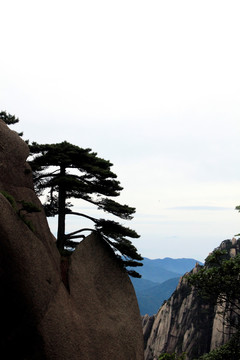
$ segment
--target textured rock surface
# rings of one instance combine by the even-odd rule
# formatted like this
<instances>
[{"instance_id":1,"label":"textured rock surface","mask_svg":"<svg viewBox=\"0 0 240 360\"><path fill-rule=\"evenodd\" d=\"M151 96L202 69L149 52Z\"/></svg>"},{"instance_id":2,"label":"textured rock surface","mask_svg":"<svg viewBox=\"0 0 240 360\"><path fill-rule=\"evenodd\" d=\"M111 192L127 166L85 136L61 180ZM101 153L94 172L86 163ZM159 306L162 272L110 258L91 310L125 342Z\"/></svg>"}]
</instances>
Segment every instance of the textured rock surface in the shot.
<instances>
[{"instance_id":1,"label":"textured rock surface","mask_svg":"<svg viewBox=\"0 0 240 360\"><path fill-rule=\"evenodd\" d=\"M160 309L155 317L145 351L145 359L157 359L161 352L176 352L180 354L185 351L191 359L198 355L208 351L210 344L211 325L212 319L213 309L203 303L189 287L186 283L186 281L183 277L180 281L176 290L171 297Z\"/></svg>"},{"instance_id":2,"label":"textured rock surface","mask_svg":"<svg viewBox=\"0 0 240 360\"><path fill-rule=\"evenodd\" d=\"M144 348L148 347L147 346L147 343L150 336L154 320L155 320L156 316L155 315L149 316L148 314L144 314L146 315L142 316L142 323L144 338Z\"/></svg>"},{"instance_id":3,"label":"textured rock surface","mask_svg":"<svg viewBox=\"0 0 240 360\"><path fill-rule=\"evenodd\" d=\"M210 306L198 297L195 291L188 286L185 277L181 278L176 290L170 298L159 310L154 318L146 316L142 319L145 344L145 360L152 360L158 359L159 355L164 352L176 352L179 354L186 351L187 359L194 359L227 342L235 329L229 326L226 320L230 310L226 308L226 312L224 316L218 316L219 307ZM228 249L231 257L240 252L240 241L232 240L227 240L222 242L219 249ZM192 271L198 271L198 264Z\"/></svg>"},{"instance_id":4,"label":"textured rock surface","mask_svg":"<svg viewBox=\"0 0 240 360\"><path fill-rule=\"evenodd\" d=\"M224 344L228 341L231 336L232 332L233 329L227 325L228 323L224 321L222 315L220 315L220 312L224 314L226 310L227 312L226 305L225 303L223 306L217 305L213 325L213 329L211 339L211 343L210 350L212 350Z\"/></svg>"},{"instance_id":5,"label":"textured rock surface","mask_svg":"<svg viewBox=\"0 0 240 360\"><path fill-rule=\"evenodd\" d=\"M1 290L0 305L0 347L1 357L5 359L32 360L38 359L55 360L85 360L97 358L102 359L137 360L143 359L143 343L141 323L137 302L133 288L127 275L116 263L110 248L95 236L88 237L81 243L71 259L68 280L69 289L66 289L61 277L60 258L43 212L29 214L28 218L34 226L34 232L24 223L6 197L0 193L0 286ZM14 198L18 207L21 200L30 201L41 208L41 205L33 190L32 180L26 160L28 153L28 148L15 132L12 131L0 120L0 192L4 190Z\"/></svg>"},{"instance_id":6,"label":"textured rock surface","mask_svg":"<svg viewBox=\"0 0 240 360\"><path fill-rule=\"evenodd\" d=\"M71 258L69 273L69 282L70 296L66 296L63 288L60 289L44 318L40 326L48 331L42 331L47 352L51 359L65 359L64 355L72 351L77 356L70 359L93 359L97 356L101 359L139 359L143 360L143 340L141 335L142 331L139 312L137 303L130 280L115 261L111 248L103 241L94 234L82 241ZM58 333L53 334L57 327Z\"/></svg>"}]
</instances>

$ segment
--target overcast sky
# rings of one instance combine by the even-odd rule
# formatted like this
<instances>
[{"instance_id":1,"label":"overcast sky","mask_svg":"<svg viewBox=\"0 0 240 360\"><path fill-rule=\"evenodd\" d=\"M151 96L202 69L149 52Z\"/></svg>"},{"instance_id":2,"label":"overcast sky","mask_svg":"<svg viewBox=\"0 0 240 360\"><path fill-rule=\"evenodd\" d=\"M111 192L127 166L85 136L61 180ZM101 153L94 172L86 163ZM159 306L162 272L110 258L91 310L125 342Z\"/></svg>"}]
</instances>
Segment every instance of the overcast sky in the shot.
<instances>
[{"instance_id":1,"label":"overcast sky","mask_svg":"<svg viewBox=\"0 0 240 360\"><path fill-rule=\"evenodd\" d=\"M66 140L81 147L89 147L114 164L113 170L124 188L118 201L136 207L135 219L124 224L135 229L142 237L134 243L142 255L149 258L178 257L192 257L201 261L224 239L231 238L240 231L240 215L234 208L240 204L240 120L240 49L239 45L240 25L240 1L202 0L147 0L108 1L54 0L9 0L0 2L1 19L0 24L1 54L0 59L0 108L19 117L20 122L14 129L24 131L24 138L41 143L52 143ZM76 226L71 219L71 231Z\"/></svg>"}]
</instances>

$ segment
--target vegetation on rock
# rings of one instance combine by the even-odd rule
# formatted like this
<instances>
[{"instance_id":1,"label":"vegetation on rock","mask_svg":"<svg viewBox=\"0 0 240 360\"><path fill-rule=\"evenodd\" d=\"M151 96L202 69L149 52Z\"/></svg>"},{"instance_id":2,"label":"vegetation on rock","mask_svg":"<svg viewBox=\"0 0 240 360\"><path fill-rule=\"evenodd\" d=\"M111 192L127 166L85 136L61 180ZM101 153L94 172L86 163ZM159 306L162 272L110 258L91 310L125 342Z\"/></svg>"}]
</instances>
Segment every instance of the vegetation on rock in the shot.
<instances>
[{"instance_id":1,"label":"vegetation on rock","mask_svg":"<svg viewBox=\"0 0 240 360\"><path fill-rule=\"evenodd\" d=\"M19 119L14 116L16 115L12 115L8 113L5 111L1 111L0 114L0 119L4 121L7 125L11 125L15 124L19 122ZM23 132L17 134L20 136L23 136Z\"/></svg>"},{"instance_id":2,"label":"vegetation on rock","mask_svg":"<svg viewBox=\"0 0 240 360\"><path fill-rule=\"evenodd\" d=\"M240 272L240 253L233 257L232 258L227 250L217 249L206 258L205 266L200 269L197 273L188 276L188 282L197 289L201 296L209 301L222 306L226 304L231 307L231 312L234 312L235 316L228 319L232 326L239 327L240 317L239 311L240 311L239 301L240 297L240 280L239 276Z\"/></svg>"},{"instance_id":3,"label":"vegetation on rock","mask_svg":"<svg viewBox=\"0 0 240 360\"><path fill-rule=\"evenodd\" d=\"M43 205L47 216L58 216L57 245L61 253L66 249L73 249L78 245L77 239L84 238L86 231L97 231L100 235L113 249L117 258L125 267L130 266L139 266L142 258L133 244L128 238L139 238L139 236L135 231L112 220L99 219L83 213L73 211L70 199L80 199L97 206L97 208L125 220L131 220L135 211L135 208L120 204L111 198L119 196L122 189L116 175L111 170L112 164L108 161L98 157L91 149L84 149L64 141L65 142L54 144L41 144L33 143L29 146L32 158L29 162L33 171L33 177L36 191L39 196L48 188L48 193L46 201ZM66 234L65 225L67 215L76 215L91 220L94 224L94 229L90 228L82 228L68 234ZM140 277L138 273L130 269L128 272L131 276ZM120 252L124 257L119 256Z\"/></svg>"},{"instance_id":4,"label":"vegetation on rock","mask_svg":"<svg viewBox=\"0 0 240 360\"><path fill-rule=\"evenodd\" d=\"M0 192L7 200L8 200L12 207L16 210L16 202L13 196L11 195L7 192L3 190L1 191Z\"/></svg>"},{"instance_id":5,"label":"vegetation on rock","mask_svg":"<svg viewBox=\"0 0 240 360\"><path fill-rule=\"evenodd\" d=\"M35 212L39 212L41 211L38 206L37 206L31 202L27 202L24 200L18 201L16 202L15 198L7 192L5 191L0 191L0 192L9 202L18 215L24 223L28 226L31 231L34 231L34 227L31 221L26 218L26 214L32 213ZM21 204L19 205L21 206L17 206L17 203Z\"/></svg>"},{"instance_id":6,"label":"vegetation on rock","mask_svg":"<svg viewBox=\"0 0 240 360\"><path fill-rule=\"evenodd\" d=\"M239 360L240 358L240 335L238 331L226 344L218 348L211 351L211 352L200 357L198 360Z\"/></svg>"},{"instance_id":7,"label":"vegetation on rock","mask_svg":"<svg viewBox=\"0 0 240 360\"><path fill-rule=\"evenodd\" d=\"M197 273L188 276L188 282L197 289L199 295L212 304L219 305L222 310L218 312L228 326L235 329L235 333L227 343L219 348L214 350L200 358L202 360L215 360L227 359L236 360L240 358L240 347L239 343L240 337L240 306L239 302L240 298L240 267L239 240L234 239L234 243L229 240L223 241L223 246L213 251L206 259L205 266L200 269ZM234 253L230 253L232 249Z\"/></svg>"}]
</instances>

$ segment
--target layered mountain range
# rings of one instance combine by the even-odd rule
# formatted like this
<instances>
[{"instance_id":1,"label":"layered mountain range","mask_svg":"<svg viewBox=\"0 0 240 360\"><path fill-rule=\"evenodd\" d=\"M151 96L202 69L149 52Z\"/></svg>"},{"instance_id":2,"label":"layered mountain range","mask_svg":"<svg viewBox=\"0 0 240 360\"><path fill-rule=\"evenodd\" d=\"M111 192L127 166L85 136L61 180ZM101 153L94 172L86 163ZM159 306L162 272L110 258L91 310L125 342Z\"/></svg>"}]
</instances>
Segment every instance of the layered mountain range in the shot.
<instances>
[{"instance_id":1,"label":"layered mountain range","mask_svg":"<svg viewBox=\"0 0 240 360\"><path fill-rule=\"evenodd\" d=\"M152 259L144 258L142 267L138 268L138 272L143 276L140 279L136 278L131 279L134 286L140 310L141 316L146 314L151 315L156 314L163 301L169 298L176 288L180 278L185 273L193 268L198 260L185 258L177 259L173 259L168 257L163 259Z\"/></svg>"}]
</instances>

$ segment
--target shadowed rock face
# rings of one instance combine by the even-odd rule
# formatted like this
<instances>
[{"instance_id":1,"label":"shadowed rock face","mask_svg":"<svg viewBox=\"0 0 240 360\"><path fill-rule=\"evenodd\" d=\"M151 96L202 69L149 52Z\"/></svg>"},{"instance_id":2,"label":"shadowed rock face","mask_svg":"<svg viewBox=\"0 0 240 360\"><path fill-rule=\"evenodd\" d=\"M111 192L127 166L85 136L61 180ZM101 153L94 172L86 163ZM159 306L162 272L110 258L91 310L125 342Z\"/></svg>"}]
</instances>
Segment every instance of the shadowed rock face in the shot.
<instances>
[{"instance_id":1,"label":"shadowed rock face","mask_svg":"<svg viewBox=\"0 0 240 360\"><path fill-rule=\"evenodd\" d=\"M28 146L0 120L0 191L4 190L14 198L17 206L21 200L30 201L42 209L41 213L34 213L27 215L34 227L34 232L24 223L6 197L0 193L0 286L1 290L0 305L0 356L5 359L32 360L38 359L65 360L85 360L96 359L143 360L143 347L142 330L138 306L134 291L128 276L115 260L111 248L97 236L91 235L80 244L70 259L68 275L68 290L64 285L61 278L60 257L55 245L55 241L50 231L41 205L34 192L31 175L27 164Z\"/></svg>"}]
</instances>

